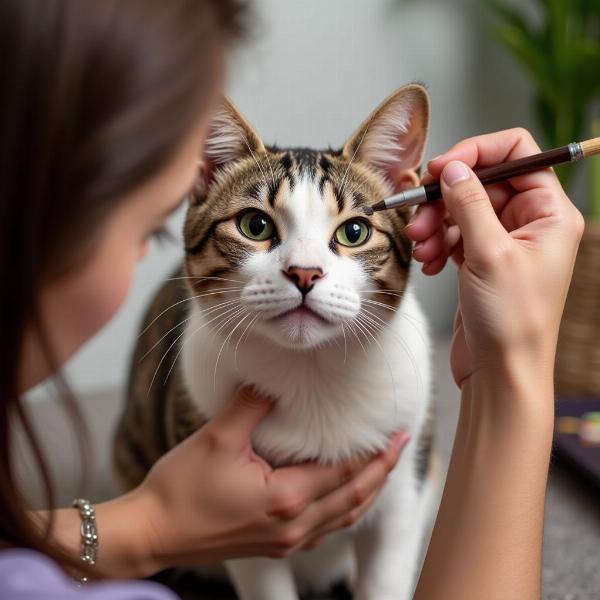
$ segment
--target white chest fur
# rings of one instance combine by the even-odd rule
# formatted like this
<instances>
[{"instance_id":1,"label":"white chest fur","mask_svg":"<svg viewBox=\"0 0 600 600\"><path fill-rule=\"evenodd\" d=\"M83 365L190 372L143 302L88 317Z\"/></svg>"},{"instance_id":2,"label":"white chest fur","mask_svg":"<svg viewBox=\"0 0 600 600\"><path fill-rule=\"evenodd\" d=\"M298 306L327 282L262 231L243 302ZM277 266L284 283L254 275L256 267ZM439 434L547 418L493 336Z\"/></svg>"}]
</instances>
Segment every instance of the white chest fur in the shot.
<instances>
[{"instance_id":1,"label":"white chest fur","mask_svg":"<svg viewBox=\"0 0 600 600\"><path fill-rule=\"evenodd\" d=\"M359 344L352 335L317 349L295 351L279 347L269 340L251 333L238 344L243 327L226 344L222 335L214 335L198 308L194 308L183 341L182 360L184 379L190 395L206 417L211 418L229 398L237 385L249 383L277 399L276 407L254 432L254 445L259 454L274 465L311 459L331 463L355 454L383 448L389 436L402 427L416 437L424 422L430 391L430 350L425 319L413 294L407 289L399 309L392 317L386 329L373 340L364 336Z\"/></svg>"}]
</instances>

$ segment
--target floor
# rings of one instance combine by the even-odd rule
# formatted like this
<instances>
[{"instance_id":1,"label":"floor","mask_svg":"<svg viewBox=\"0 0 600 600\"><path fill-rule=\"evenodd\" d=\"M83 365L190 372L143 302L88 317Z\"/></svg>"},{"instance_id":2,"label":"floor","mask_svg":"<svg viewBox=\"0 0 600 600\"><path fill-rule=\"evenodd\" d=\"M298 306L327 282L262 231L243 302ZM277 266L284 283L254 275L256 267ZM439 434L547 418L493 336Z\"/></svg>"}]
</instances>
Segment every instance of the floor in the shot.
<instances>
[{"instance_id":1,"label":"floor","mask_svg":"<svg viewBox=\"0 0 600 600\"><path fill-rule=\"evenodd\" d=\"M580 477L555 460L552 464L547 499L543 567L543 600L600 600L600 490L588 487ZM59 484L59 505L67 505L70 499L80 494L75 445L65 433L65 422L53 402L37 399L32 408L34 419L43 425L40 434L46 446L52 469ZM111 433L119 410L119 400L115 394L100 394L84 401L84 411L92 429L90 439L94 460L86 496L98 501L114 495L110 464ZM447 464L452 442L458 407L458 394L450 375L448 365L448 341L440 341L437 345L436 368L437 396L439 411L437 438L439 451ZM191 576L178 573L160 575L174 586L185 600L217 600L234 598L230 590L223 586L200 584ZM41 503L39 490L33 485L34 475L24 458L23 478L34 502ZM340 600L350 597L339 588L328 598Z\"/></svg>"}]
</instances>

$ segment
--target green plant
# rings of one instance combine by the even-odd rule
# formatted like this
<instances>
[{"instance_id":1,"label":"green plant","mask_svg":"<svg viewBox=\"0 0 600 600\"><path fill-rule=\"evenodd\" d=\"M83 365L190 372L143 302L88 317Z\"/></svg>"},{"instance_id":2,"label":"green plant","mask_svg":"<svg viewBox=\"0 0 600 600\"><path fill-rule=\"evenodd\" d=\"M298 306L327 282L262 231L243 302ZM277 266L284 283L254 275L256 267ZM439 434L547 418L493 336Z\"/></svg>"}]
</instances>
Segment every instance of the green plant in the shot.
<instances>
[{"instance_id":1,"label":"green plant","mask_svg":"<svg viewBox=\"0 0 600 600\"><path fill-rule=\"evenodd\" d=\"M547 147L556 147L584 139L590 135L591 108L600 95L600 0L535 0L535 13L506 0L483 0L495 13L499 22L494 28L494 34L527 71L535 87L535 111ZM563 185L567 188L573 174L573 164L558 168L558 173ZM600 219L600 195L592 196L588 212L590 217ZM597 174L600 164L593 158L590 167Z\"/></svg>"}]
</instances>

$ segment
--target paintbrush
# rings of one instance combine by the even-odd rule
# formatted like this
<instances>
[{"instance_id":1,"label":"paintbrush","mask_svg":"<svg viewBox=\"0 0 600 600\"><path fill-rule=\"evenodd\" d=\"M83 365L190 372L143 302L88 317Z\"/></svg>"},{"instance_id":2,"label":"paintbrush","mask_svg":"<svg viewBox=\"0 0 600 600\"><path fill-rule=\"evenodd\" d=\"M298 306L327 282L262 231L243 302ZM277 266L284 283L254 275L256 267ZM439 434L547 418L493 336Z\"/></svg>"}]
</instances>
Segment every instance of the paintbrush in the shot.
<instances>
[{"instance_id":1,"label":"paintbrush","mask_svg":"<svg viewBox=\"0 0 600 600\"><path fill-rule=\"evenodd\" d=\"M484 185L500 182L514 177L557 165L581 160L590 156L600 154L600 137L588 140L574 143L527 157L476 170L475 173ZM371 216L374 212L407 206L419 205L438 200L442 197L440 181L402 191L371 206L364 207L364 212Z\"/></svg>"}]
</instances>

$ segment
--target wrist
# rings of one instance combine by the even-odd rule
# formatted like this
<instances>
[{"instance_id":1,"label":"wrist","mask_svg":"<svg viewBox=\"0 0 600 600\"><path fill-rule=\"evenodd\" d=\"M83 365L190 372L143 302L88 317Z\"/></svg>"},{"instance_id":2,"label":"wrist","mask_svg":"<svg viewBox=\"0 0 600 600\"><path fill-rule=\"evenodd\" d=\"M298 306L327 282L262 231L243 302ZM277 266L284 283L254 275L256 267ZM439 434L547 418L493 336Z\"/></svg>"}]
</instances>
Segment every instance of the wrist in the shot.
<instances>
[{"instance_id":1,"label":"wrist","mask_svg":"<svg viewBox=\"0 0 600 600\"><path fill-rule=\"evenodd\" d=\"M491 431L497 431L503 436L507 431L519 432L524 436L534 436L545 441L551 440L554 414L554 383L553 354L545 353L520 352L514 350L498 354L495 360L475 370L462 386L462 400L471 406L471 418L480 420L488 425Z\"/></svg>"},{"instance_id":2,"label":"wrist","mask_svg":"<svg viewBox=\"0 0 600 600\"><path fill-rule=\"evenodd\" d=\"M96 517L98 525L100 540L97 563L96 567L101 575L113 579L130 579L147 577L161 570L162 566L155 558L152 545L151 521L148 516L149 504L143 490L137 488L132 491L113 500L96 505Z\"/></svg>"},{"instance_id":3,"label":"wrist","mask_svg":"<svg viewBox=\"0 0 600 600\"><path fill-rule=\"evenodd\" d=\"M165 520L162 515L163 511L159 498L144 483L132 492L138 521L138 534L134 553L138 558L138 568L145 578L177 564L167 552L168 541L163 524Z\"/></svg>"},{"instance_id":4,"label":"wrist","mask_svg":"<svg viewBox=\"0 0 600 600\"><path fill-rule=\"evenodd\" d=\"M555 345L547 341L529 345L500 347L486 354L491 355L485 360L481 360L469 378L472 387L479 388L486 391L486 395L493 391L505 393L507 400L524 401L532 395L553 396L555 351Z\"/></svg>"}]
</instances>

